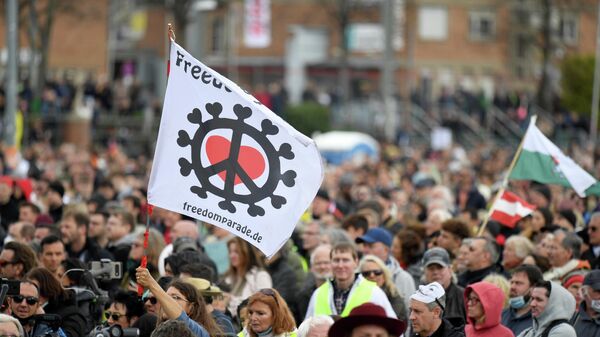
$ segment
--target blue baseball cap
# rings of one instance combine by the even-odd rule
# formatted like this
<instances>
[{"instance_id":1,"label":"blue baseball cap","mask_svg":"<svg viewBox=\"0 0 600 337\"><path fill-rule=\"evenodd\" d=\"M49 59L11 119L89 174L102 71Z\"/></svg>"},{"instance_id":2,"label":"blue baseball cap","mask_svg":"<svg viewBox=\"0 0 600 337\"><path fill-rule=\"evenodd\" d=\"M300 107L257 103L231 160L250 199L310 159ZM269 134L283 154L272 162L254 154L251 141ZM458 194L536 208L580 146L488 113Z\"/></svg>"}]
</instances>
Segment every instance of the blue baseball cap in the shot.
<instances>
[{"instance_id":1,"label":"blue baseball cap","mask_svg":"<svg viewBox=\"0 0 600 337\"><path fill-rule=\"evenodd\" d=\"M355 243L371 243L380 242L384 244L389 247L391 247L393 238L391 234L388 230L381 228L370 228L364 235L360 237L356 238Z\"/></svg>"}]
</instances>

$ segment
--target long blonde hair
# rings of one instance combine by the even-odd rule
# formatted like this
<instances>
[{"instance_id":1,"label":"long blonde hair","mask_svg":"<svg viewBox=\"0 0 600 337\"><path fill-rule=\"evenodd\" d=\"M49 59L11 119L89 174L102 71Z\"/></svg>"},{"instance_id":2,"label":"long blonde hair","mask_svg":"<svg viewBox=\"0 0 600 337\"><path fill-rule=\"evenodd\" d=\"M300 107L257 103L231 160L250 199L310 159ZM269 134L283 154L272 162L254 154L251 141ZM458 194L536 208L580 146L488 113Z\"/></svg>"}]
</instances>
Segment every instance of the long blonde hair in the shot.
<instances>
[{"instance_id":1,"label":"long blonde hair","mask_svg":"<svg viewBox=\"0 0 600 337\"><path fill-rule=\"evenodd\" d=\"M397 289L392 279L392 276L390 271L383 261L375 255L365 255L361 260L359 266L359 270L363 270L362 269L365 263L370 262L375 263L383 271L384 279L384 283L383 288L392 296L396 296L398 293Z\"/></svg>"}]
</instances>

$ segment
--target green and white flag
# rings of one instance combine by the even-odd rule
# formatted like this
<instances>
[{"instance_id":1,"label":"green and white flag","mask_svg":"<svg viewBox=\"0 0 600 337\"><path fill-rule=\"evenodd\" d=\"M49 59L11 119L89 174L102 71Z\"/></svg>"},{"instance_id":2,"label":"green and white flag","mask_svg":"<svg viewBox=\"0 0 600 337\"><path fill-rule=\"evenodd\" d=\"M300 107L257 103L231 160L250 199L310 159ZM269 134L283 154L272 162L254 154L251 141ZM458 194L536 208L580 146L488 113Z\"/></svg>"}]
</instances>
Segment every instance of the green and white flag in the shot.
<instances>
[{"instance_id":1,"label":"green and white flag","mask_svg":"<svg viewBox=\"0 0 600 337\"><path fill-rule=\"evenodd\" d=\"M538 129L532 121L529 126L523 140L522 150L514 167L509 176L510 180L531 180L546 184L555 184L573 188L580 197L584 197L589 194L592 190L585 192L592 186L597 183L596 179L578 165L572 159L567 156Z\"/></svg>"}]
</instances>

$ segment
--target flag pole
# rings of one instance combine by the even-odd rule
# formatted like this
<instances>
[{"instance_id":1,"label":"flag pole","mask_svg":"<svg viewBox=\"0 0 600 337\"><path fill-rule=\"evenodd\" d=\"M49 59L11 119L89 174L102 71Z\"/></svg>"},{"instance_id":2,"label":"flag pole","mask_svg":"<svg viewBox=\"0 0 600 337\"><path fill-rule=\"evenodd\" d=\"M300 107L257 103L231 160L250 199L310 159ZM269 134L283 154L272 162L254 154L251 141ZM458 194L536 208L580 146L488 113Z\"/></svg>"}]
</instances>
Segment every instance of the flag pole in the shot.
<instances>
[{"instance_id":1,"label":"flag pole","mask_svg":"<svg viewBox=\"0 0 600 337\"><path fill-rule=\"evenodd\" d=\"M482 236L485 229L493 211L493 207L497 200L503 195L506 188L508 184L509 177L522 151L524 140L528 130L533 125L535 125L537 119L537 115L532 115L530 121L529 126L525 134L521 140L518 147L516 152L510 164L507 172L502 181L500 188L494 197L489 209L478 231L476 236L478 237Z\"/></svg>"},{"instance_id":2,"label":"flag pole","mask_svg":"<svg viewBox=\"0 0 600 337\"><path fill-rule=\"evenodd\" d=\"M145 268L147 267L147 251L149 242L150 219L153 212L154 205L148 204L147 207L147 213L146 226L144 234L144 241L143 243L144 255L141 260L140 267ZM170 72L170 60L171 42L174 42L176 37L171 23L168 23L168 32L169 44L167 60L167 80ZM138 296L142 296L144 291L143 286L138 284Z\"/></svg>"}]
</instances>

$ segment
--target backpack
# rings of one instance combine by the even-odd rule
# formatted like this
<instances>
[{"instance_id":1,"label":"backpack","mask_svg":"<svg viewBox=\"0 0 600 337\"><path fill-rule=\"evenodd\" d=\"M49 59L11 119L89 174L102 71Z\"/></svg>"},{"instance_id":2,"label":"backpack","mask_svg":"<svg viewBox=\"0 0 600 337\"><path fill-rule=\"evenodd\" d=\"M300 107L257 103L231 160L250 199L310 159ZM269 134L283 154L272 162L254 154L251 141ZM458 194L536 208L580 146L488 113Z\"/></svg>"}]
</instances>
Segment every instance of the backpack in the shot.
<instances>
[{"instance_id":1,"label":"backpack","mask_svg":"<svg viewBox=\"0 0 600 337\"><path fill-rule=\"evenodd\" d=\"M568 319L559 319L551 322L550 323L544 330L541 336L542 337L548 337L548 336L550 332L554 327L564 323L570 324Z\"/></svg>"}]
</instances>

